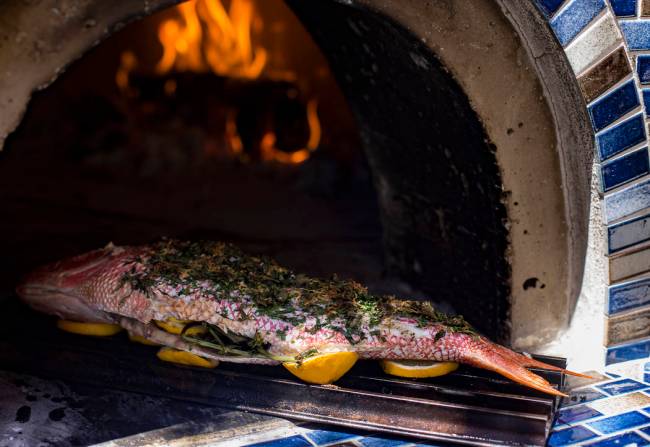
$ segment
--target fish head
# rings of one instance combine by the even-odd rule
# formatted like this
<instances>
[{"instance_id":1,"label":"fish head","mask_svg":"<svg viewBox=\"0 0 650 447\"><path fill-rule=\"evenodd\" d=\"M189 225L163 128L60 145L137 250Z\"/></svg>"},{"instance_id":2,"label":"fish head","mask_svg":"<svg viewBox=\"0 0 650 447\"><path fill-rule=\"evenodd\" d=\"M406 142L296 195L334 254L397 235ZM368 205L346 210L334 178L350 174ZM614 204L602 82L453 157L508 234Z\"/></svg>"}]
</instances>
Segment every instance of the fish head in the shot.
<instances>
[{"instance_id":1,"label":"fish head","mask_svg":"<svg viewBox=\"0 0 650 447\"><path fill-rule=\"evenodd\" d=\"M96 293L92 293L92 285L115 265L115 255L116 247L110 244L104 248L61 260L41 267L26 275L21 281L16 288L17 295L35 310L46 313L56 315L63 319L84 322L113 322L112 316L99 306L96 300Z\"/></svg>"}]
</instances>

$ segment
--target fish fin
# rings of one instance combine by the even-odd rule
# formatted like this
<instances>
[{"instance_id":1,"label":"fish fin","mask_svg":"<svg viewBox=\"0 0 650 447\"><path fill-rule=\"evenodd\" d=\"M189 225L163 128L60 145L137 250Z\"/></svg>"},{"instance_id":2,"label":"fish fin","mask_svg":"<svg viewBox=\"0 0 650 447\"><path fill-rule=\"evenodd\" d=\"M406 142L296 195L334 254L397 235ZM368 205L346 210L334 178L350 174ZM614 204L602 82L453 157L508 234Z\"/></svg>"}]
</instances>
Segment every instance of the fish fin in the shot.
<instances>
[{"instance_id":1,"label":"fish fin","mask_svg":"<svg viewBox=\"0 0 650 447\"><path fill-rule=\"evenodd\" d=\"M560 369L534 360L521 354L516 353L504 347L495 344L481 337L479 341L473 345L463 357L462 362L484 369L490 370L502 375L522 385L553 395L566 397L568 396L552 386L548 381L525 368L531 366L541 367L543 364L545 369ZM531 359L535 364L531 364Z\"/></svg>"},{"instance_id":2,"label":"fish fin","mask_svg":"<svg viewBox=\"0 0 650 447\"><path fill-rule=\"evenodd\" d=\"M557 367L537 360L515 352L511 351L516 357L521 358L522 366L542 369L560 372L570 375L583 378L592 379L593 377L588 375Z\"/></svg>"}]
</instances>

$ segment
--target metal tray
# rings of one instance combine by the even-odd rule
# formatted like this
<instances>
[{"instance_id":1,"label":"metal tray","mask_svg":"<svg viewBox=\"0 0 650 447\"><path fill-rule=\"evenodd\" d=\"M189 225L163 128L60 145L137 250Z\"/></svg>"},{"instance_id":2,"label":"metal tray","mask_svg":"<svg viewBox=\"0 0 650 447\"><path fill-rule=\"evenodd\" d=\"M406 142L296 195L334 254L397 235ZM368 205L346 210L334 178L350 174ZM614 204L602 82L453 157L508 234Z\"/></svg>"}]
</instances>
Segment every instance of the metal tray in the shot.
<instances>
[{"instance_id":1,"label":"metal tray","mask_svg":"<svg viewBox=\"0 0 650 447\"><path fill-rule=\"evenodd\" d=\"M281 367L257 366L221 363L218 368L212 370L174 365L159 361L155 355L157 348L130 343L124 335L107 338L81 337L55 330L53 319L30 312L14 309L14 317L4 319L15 323L5 325L0 333L0 369L60 379L108 388L162 396L209 405L278 416L293 419L446 442L476 445L544 445L550 429L559 399L516 384L490 372L462 366L453 374L433 379L409 380L384 375L376 362L361 361L335 385L318 386L301 383ZM534 370L559 388L563 386L564 376L558 373ZM534 357L563 368L565 359L540 356Z\"/></svg>"}]
</instances>

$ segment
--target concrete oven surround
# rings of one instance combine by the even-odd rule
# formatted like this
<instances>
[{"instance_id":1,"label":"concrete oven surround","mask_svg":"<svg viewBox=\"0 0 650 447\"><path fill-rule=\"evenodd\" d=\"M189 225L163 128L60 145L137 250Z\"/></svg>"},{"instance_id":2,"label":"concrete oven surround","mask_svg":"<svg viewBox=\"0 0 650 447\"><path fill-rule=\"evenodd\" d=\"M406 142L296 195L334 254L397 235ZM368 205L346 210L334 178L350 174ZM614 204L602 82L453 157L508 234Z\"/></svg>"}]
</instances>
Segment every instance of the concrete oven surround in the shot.
<instances>
[{"instance_id":1,"label":"concrete oven surround","mask_svg":"<svg viewBox=\"0 0 650 447\"><path fill-rule=\"evenodd\" d=\"M593 314L601 321L603 297L607 286L605 343L608 364L650 355L650 225L650 169L648 162L645 101L650 95L642 87L650 82L650 37L650 2L646 0L524 0L437 1L319 0L320 8L330 4L367 10L399 24L431 50L464 91L495 149L505 193L503 199L509 218L511 277L511 341L516 347L531 349L557 340L568 325L584 333L580 313ZM0 144L18 124L33 91L46 87L73 60L131 20L178 2L170 0L104 2L97 0L23 2L10 0L0 3ZM577 339L572 352L563 352L562 343L556 352L570 356L585 348L584 343L601 350L601 334L595 329L589 340ZM301 17L307 1L293 0L289 3ZM605 255L609 256L609 279L602 275ZM426 66L426 62L412 56L412 64ZM593 156L597 159L593 181L591 175ZM607 245L598 238L606 231ZM604 227L598 213L602 204ZM585 252L588 260L583 282ZM355 24L341 23L347 29Z\"/></svg>"},{"instance_id":2,"label":"concrete oven surround","mask_svg":"<svg viewBox=\"0 0 650 447\"><path fill-rule=\"evenodd\" d=\"M563 47L580 86L594 128L603 202L603 217L607 232L606 254L609 258L609 274L605 305L606 323L605 327L606 363L610 364L645 358L650 354L650 306L650 280L647 275L650 268L650 237L648 208L650 204L650 167L648 161L647 122L648 90L643 89L650 81L647 56L642 53L650 49L650 2L646 0L574 0L570 1L538 0L538 4Z\"/></svg>"}]
</instances>

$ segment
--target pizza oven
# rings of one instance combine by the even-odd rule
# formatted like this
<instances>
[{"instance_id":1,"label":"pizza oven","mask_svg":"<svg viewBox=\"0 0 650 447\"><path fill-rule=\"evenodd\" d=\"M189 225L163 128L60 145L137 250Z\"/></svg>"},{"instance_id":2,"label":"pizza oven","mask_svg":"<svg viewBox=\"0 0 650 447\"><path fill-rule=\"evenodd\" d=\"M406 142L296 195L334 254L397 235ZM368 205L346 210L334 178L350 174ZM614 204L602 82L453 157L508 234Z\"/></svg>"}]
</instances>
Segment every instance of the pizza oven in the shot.
<instances>
[{"instance_id":1,"label":"pizza oven","mask_svg":"<svg viewBox=\"0 0 650 447\"><path fill-rule=\"evenodd\" d=\"M0 199L4 212L0 224L0 298L5 302L15 301L14 288L21 275L41 264L113 243L119 245L150 243L164 237L229 241L253 253L269 255L297 271L317 276L356 279L375 292L431 301L444 312L460 314L488 337L520 349L579 356L580 343L563 352L557 344L571 324L593 317L592 296L600 294L600 226L588 223L598 219L597 176L592 177L593 136L579 87L557 41L532 2L482 1L212 0L128 2L62 2L47 0L35 3L9 2L1 7L0 46Z\"/></svg>"}]
</instances>

